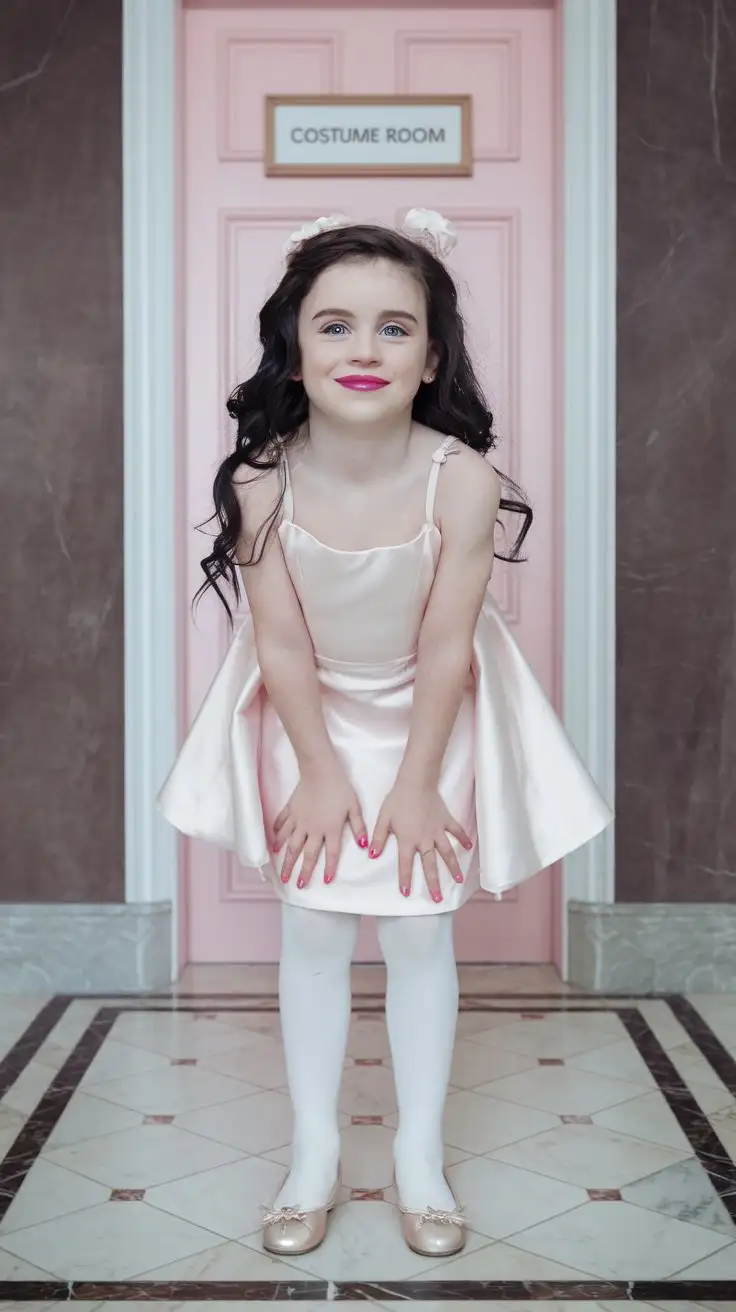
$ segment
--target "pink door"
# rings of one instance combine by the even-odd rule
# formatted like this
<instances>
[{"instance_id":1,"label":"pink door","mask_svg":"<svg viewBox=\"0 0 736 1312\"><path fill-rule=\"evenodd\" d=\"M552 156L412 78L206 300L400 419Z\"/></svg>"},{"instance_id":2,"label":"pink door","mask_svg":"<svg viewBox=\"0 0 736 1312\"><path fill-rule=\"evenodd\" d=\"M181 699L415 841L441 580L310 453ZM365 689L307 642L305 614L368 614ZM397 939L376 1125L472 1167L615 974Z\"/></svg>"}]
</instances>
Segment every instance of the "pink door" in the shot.
<instances>
[{"instance_id":1,"label":"pink door","mask_svg":"<svg viewBox=\"0 0 736 1312\"><path fill-rule=\"evenodd\" d=\"M536 512L528 564L496 567L493 592L549 695L553 694L555 661L553 301L553 11L542 9L441 9L189 9L186 13L186 330L185 537L187 602L202 580L199 561L206 552L206 538L191 529L209 515L212 474L231 441L223 402L229 390L251 370L256 356L256 315L279 276L282 243L292 230L320 214L340 211L367 221L394 222L398 212L414 206L440 209L458 227L460 239L451 261L462 290L472 345L503 439L496 463L525 486ZM262 157L264 95L332 93L472 93L474 114L474 174L468 178L265 178ZM196 962L275 961L278 951L278 903L258 875L207 844L187 843L184 893L189 960ZM553 877L546 871L499 903L481 893L458 914L457 944L460 961L552 961ZM186 631L185 718L190 723L225 651L229 635L218 605L209 595ZM370 926L361 941L361 959L379 959Z\"/></svg>"}]
</instances>

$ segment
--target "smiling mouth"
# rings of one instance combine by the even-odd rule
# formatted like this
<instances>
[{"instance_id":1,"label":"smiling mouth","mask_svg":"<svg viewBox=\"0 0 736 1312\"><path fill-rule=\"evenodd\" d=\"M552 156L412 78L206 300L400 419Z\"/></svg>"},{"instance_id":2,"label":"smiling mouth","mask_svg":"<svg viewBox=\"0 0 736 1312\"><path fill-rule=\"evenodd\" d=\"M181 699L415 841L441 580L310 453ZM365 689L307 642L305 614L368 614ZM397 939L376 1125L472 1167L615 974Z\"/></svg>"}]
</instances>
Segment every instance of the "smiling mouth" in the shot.
<instances>
[{"instance_id":1,"label":"smiling mouth","mask_svg":"<svg viewBox=\"0 0 736 1312\"><path fill-rule=\"evenodd\" d=\"M351 375L341 377L336 380L340 385L350 390L365 391L373 391L382 389L388 385L388 381L376 376Z\"/></svg>"}]
</instances>

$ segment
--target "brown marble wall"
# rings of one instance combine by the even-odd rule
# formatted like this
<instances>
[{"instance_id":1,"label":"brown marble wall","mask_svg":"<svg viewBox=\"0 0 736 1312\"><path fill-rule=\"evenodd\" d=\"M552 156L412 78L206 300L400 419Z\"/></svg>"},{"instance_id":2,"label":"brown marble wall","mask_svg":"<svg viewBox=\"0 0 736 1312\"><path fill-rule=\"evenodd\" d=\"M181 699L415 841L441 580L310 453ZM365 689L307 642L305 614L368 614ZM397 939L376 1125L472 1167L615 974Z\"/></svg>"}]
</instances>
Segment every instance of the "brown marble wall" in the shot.
<instances>
[{"instance_id":1,"label":"brown marble wall","mask_svg":"<svg viewBox=\"0 0 736 1312\"><path fill-rule=\"evenodd\" d=\"M122 334L121 229L121 0L4 0L0 9L0 524L0 702L0 902L123 900Z\"/></svg>"},{"instance_id":2,"label":"brown marble wall","mask_svg":"<svg viewBox=\"0 0 736 1312\"><path fill-rule=\"evenodd\" d=\"M736 901L736 0L619 0L618 161L619 207L617 721L617 898L622 901Z\"/></svg>"}]
</instances>

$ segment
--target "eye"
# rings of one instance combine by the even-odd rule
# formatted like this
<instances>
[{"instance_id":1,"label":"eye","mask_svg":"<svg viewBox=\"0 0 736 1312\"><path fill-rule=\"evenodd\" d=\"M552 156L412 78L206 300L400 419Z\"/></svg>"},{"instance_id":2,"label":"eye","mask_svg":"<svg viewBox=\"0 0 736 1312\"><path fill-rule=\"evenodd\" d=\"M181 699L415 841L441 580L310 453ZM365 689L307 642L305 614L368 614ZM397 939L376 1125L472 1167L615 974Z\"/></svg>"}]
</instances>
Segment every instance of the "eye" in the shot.
<instances>
[{"instance_id":1,"label":"eye","mask_svg":"<svg viewBox=\"0 0 736 1312\"><path fill-rule=\"evenodd\" d=\"M338 322L334 322L326 325L322 328L321 332L326 335L333 336L340 336L347 331L346 324Z\"/></svg>"},{"instance_id":2,"label":"eye","mask_svg":"<svg viewBox=\"0 0 736 1312\"><path fill-rule=\"evenodd\" d=\"M398 324L394 323L386 324L382 331L388 335L393 336L404 337L408 335L405 329Z\"/></svg>"}]
</instances>

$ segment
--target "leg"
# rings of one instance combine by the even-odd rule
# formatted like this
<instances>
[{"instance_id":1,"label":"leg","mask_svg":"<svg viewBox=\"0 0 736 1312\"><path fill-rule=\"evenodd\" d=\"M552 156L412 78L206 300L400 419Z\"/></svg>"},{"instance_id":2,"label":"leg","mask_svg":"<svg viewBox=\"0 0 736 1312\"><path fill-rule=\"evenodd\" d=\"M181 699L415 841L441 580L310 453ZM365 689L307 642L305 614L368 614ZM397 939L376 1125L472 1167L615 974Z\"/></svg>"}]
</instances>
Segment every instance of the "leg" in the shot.
<instances>
[{"instance_id":1,"label":"leg","mask_svg":"<svg viewBox=\"0 0 736 1312\"><path fill-rule=\"evenodd\" d=\"M404 1207L420 1210L428 1206L451 1211L455 1200L444 1176L443 1117L455 1036L459 995L457 971L454 955L452 913L419 916L379 917L377 922L380 945L387 967L386 1013L399 1109L399 1124L394 1151L398 1191Z\"/></svg>"},{"instance_id":2,"label":"leg","mask_svg":"<svg viewBox=\"0 0 736 1312\"><path fill-rule=\"evenodd\" d=\"M337 1116L337 1104L348 1035L351 1003L350 968L360 917L349 914L314 910L282 904L282 946L279 980L280 1008L289 1085L294 1117L292 1168L273 1206L297 1206L308 1210L326 1205L336 1180L340 1144Z\"/></svg>"}]
</instances>

